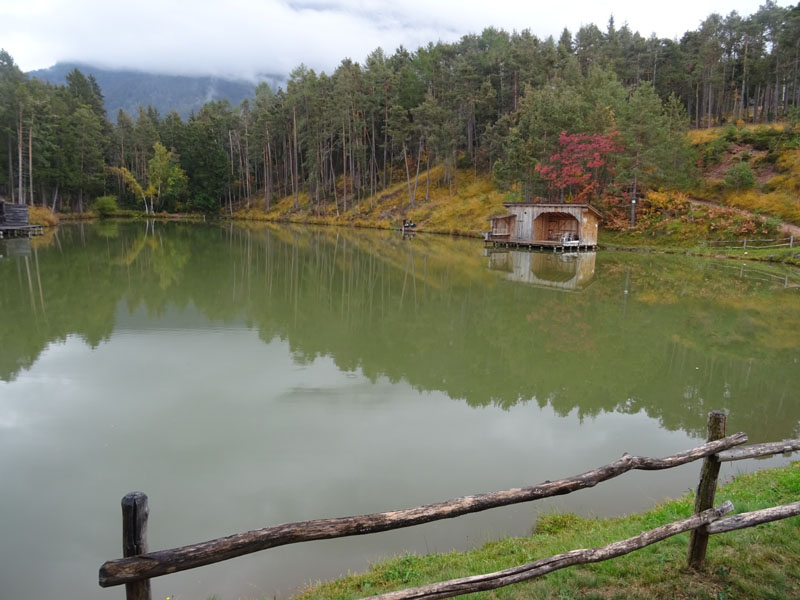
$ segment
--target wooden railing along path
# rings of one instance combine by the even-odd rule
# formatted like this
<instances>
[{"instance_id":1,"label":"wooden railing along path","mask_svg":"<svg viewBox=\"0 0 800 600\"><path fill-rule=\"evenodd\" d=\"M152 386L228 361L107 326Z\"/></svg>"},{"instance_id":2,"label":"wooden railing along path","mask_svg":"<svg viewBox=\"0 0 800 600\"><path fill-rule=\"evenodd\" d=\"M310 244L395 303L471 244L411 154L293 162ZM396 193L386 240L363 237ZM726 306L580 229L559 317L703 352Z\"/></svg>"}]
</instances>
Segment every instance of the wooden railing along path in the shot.
<instances>
[{"instance_id":1,"label":"wooden railing along path","mask_svg":"<svg viewBox=\"0 0 800 600\"><path fill-rule=\"evenodd\" d=\"M107 561L100 567L99 582L102 588L126 584L127 600L151 600L150 579L156 577L219 562L269 548L301 542L376 533L464 515L494 508L566 494L593 486L633 470L663 470L704 459L693 516L599 548L576 550L498 572L458 579L390 593L378 597L387 600L414 598L443 598L501 587L534 578L565 567L608 560L690 530L689 565L697 570L703 567L708 535L744 528L800 514L800 501L793 504L722 518L734 510L729 501L714 509L713 504L720 463L791 452L800 450L800 439L741 447L748 440L745 432L725 436L725 414L715 411L709 414L708 441L701 446L663 458L642 457L625 454L618 460L584 473L556 481L546 481L534 486L469 496L413 508L366 515L316 520L277 525L182 547L151 552L147 549L146 530L149 511L146 494L134 492L123 497L123 558Z\"/></svg>"},{"instance_id":2,"label":"wooden railing along path","mask_svg":"<svg viewBox=\"0 0 800 600\"><path fill-rule=\"evenodd\" d=\"M745 238L741 241L735 240L707 240L706 244L711 247L723 249L759 249L785 247L794 248L796 241L794 234L788 237L776 239L749 239Z\"/></svg>"}]
</instances>

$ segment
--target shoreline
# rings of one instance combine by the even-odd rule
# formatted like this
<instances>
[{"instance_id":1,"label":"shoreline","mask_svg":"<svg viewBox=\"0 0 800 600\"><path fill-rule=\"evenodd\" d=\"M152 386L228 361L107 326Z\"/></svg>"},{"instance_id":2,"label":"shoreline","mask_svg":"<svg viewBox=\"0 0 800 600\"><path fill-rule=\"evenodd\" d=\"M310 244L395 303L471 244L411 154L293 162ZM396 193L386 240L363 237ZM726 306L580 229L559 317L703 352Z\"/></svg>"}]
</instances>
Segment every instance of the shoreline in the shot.
<instances>
[{"instance_id":1,"label":"shoreline","mask_svg":"<svg viewBox=\"0 0 800 600\"><path fill-rule=\"evenodd\" d=\"M763 249L753 248L746 250L731 249L726 251L704 248L700 246L662 245L623 243L603 238L613 237L620 234L602 228L597 246L598 250L604 250L650 254L661 254L684 255L690 257L722 259L800 267L800 239L794 248ZM203 214L183 213L156 213L147 215L133 211L128 211L107 218L111 220L143 220L147 219L163 221L204 222L220 221L246 225L264 223L360 228L380 230L400 230L387 220L383 223L360 221L339 222L339 219L332 221L323 217L301 218L296 219L279 216L275 218L249 218L233 215L221 215L209 217ZM477 239L481 239L481 234L476 230L435 228L422 225L413 234L445 235ZM90 222L103 218L88 212L81 215L54 213L59 222L69 223ZM42 224L47 228L53 224Z\"/></svg>"}]
</instances>

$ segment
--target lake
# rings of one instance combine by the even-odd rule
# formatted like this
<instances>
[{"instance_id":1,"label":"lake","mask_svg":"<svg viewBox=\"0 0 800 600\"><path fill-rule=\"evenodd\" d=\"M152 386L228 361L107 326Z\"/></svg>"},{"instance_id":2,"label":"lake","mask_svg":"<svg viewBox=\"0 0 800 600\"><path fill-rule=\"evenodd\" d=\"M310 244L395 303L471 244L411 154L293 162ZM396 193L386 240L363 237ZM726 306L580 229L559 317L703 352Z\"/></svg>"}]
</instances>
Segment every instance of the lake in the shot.
<instances>
[{"instance_id":1,"label":"lake","mask_svg":"<svg viewBox=\"0 0 800 600\"><path fill-rule=\"evenodd\" d=\"M0 241L0 597L18 600L50 598L121 599L125 588L100 589L96 580L103 561L121 556L120 498L137 489L150 496L149 548L168 548L285 522L405 508L469 494L524 486L577 474L629 454L664 456L702 443L708 410L727 410L729 432L746 431L753 443L800 437L800 273L772 265L607 251L577 255L486 250L480 241L421 234L407 240L398 232L319 228L147 222L67 225L38 239ZM668 497L678 497L696 485L699 463L660 473L635 472L572 495L377 535L288 546L153 580L153 598L285 598L309 582L367 568L371 561L403 552L443 552L529 531L541 512L569 511L602 516L641 511ZM780 458L725 464L722 478L788 461Z\"/></svg>"}]
</instances>

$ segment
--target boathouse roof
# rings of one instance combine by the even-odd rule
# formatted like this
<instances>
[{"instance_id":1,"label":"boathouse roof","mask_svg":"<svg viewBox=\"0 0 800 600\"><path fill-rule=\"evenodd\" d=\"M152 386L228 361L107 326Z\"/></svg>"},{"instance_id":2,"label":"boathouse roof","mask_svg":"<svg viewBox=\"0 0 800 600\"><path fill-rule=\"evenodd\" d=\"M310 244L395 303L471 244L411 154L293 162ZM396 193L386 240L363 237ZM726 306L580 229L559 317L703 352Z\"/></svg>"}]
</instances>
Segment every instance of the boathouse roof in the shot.
<instances>
[{"instance_id":1,"label":"boathouse roof","mask_svg":"<svg viewBox=\"0 0 800 600\"><path fill-rule=\"evenodd\" d=\"M570 209L579 208L585 208L592 212L598 217L602 217L602 213L597 209L589 204L569 203L538 202L534 201L532 202L518 202L502 203L506 208L517 207L536 207L545 209L551 212L557 212L566 208Z\"/></svg>"}]
</instances>

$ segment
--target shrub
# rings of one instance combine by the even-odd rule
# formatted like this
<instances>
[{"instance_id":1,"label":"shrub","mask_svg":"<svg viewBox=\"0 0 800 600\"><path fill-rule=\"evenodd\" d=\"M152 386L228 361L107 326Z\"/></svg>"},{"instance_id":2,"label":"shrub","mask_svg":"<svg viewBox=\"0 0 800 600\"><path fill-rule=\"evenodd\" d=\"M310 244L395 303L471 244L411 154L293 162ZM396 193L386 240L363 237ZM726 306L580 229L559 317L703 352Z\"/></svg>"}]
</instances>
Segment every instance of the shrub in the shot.
<instances>
[{"instance_id":1,"label":"shrub","mask_svg":"<svg viewBox=\"0 0 800 600\"><path fill-rule=\"evenodd\" d=\"M723 156L730 146L730 141L723 135L706 144L701 153L701 159L703 166L710 166L719 163Z\"/></svg>"},{"instance_id":2,"label":"shrub","mask_svg":"<svg viewBox=\"0 0 800 600\"><path fill-rule=\"evenodd\" d=\"M744 189L748 189L753 187L755 183L755 178L752 171L748 165L743 162L739 162L729 168L724 179L726 186L734 189L737 191Z\"/></svg>"},{"instance_id":3,"label":"shrub","mask_svg":"<svg viewBox=\"0 0 800 600\"><path fill-rule=\"evenodd\" d=\"M687 213L690 208L688 198L685 194L679 192L671 191L666 192L660 191L651 191L646 194L645 200L653 212L671 215L675 215Z\"/></svg>"},{"instance_id":4,"label":"shrub","mask_svg":"<svg viewBox=\"0 0 800 600\"><path fill-rule=\"evenodd\" d=\"M93 210L98 213L100 217L108 217L114 215L118 210L117 197L112 195L97 197L93 204Z\"/></svg>"},{"instance_id":5,"label":"shrub","mask_svg":"<svg viewBox=\"0 0 800 600\"><path fill-rule=\"evenodd\" d=\"M732 124L730 124L725 127L723 134L724 138L729 142L733 142L737 141L739 136L739 132L736 126Z\"/></svg>"},{"instance_id":6,"label":"shrub","mask_svg":"<svg viewBox=\"0 0 800 600\"><path fill-rule=\"evenodd\" d=\"M55 215L47 208L38 206L28 206L29 220L29 224L34 225L41 225L46 227L58 225L59 221L58 217Z\"/></svg>"}]
</instances>

